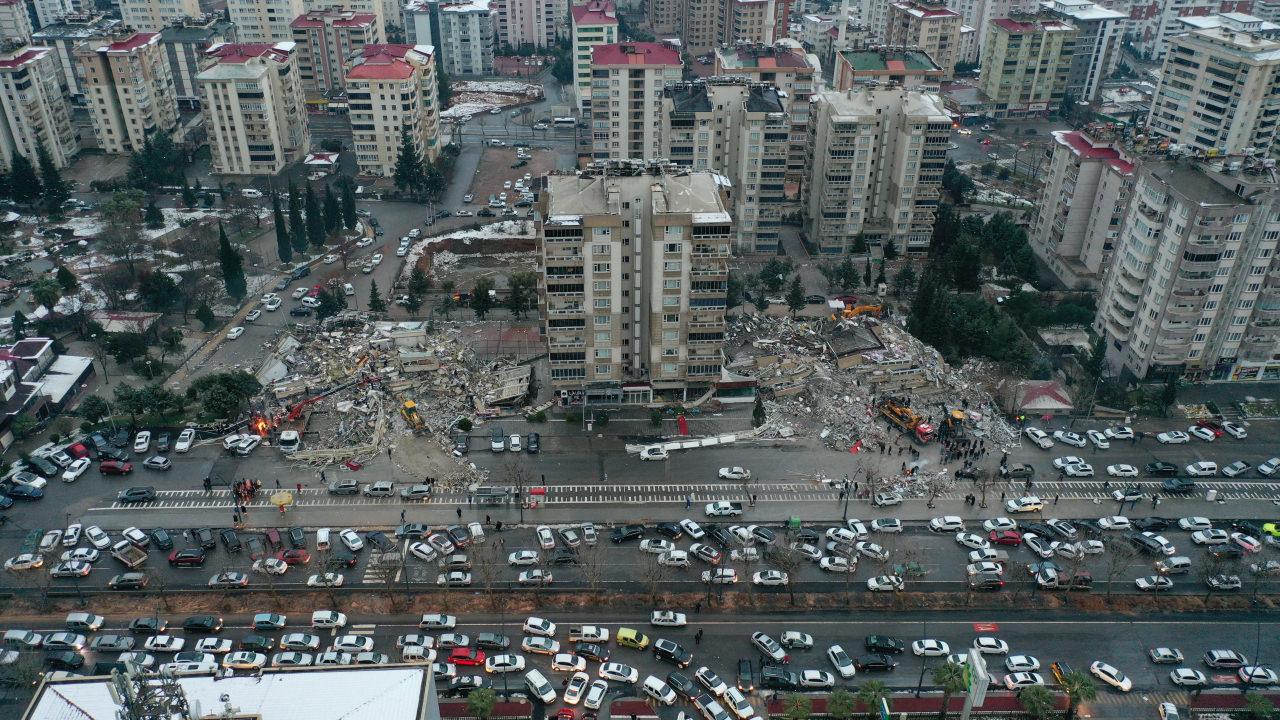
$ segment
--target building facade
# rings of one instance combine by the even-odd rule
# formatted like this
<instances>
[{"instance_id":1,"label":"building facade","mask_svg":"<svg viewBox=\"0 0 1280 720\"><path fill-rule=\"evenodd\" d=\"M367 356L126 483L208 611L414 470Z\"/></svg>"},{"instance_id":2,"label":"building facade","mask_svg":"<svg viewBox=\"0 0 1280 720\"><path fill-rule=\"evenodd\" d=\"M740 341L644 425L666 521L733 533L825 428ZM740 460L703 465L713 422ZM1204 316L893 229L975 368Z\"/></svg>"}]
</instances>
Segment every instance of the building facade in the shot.
<instances>
[{"instance_id":1,"label":"building facade","mask_svg":"<svg viewBox=\"0 0 1280 720\"><path fill-rule=\"evenodd\" d=\"M183 18L202 15L198 0L119 0L119 8L123 24L141 32L157 32L175 21L179 21Z\"/></svg>"},{"instance_id":2,"label":"building facade","mask_svg":"<svg viewBox=\"0 0 1280 720\"><path fill-rule=\"evenodd\" d=\"M1014 118L1043 116L1059 110L1066 95L1075 45L1075 27L1061 20L1049 17L1016 15L1011 18L996 18L988 28L978 87L987 98L993 115L998 118Z\"/></svg>"},{"instance_id":3,"label":"building facade","mask_svg":"<svg viewBox=\"0 0 1280 720\"><path fill-rule=\"evenodd\" d=\"M235 24L239 41L249 43L271 43L293 41L291 22L306 11L304 0L227 0L227 8L231 22Z\"/></svg>"},{"instance_id":4,"label":"building facade","mask_svg":"<svg viewBox=\"0 0 1280 720\"><path fill-rule=\"evenodd\" d=\"M845 92L821 92L815 97L806 216L807 231L823 255L847 253L858 244L859 235L869 245L893 243L900 252L923 253L929 249L951 130L951 122L938 95L893 88L872 88L860 86Z\"/></svg>"},{"instance_id":5,"label":"building facade","mask_svg":"<svg viewBox=\"0 0 1280 720\"><path fill-rule=\"evenodd\" d=\"M295 43L230 44L213 46L206 54L206 67L196 78L203 98L202 107L208 130L214 173L229 175L276 175L292 162L300 161L310 148L310 139Z\"/></svg>"},{"instance_id":6,"label":"building facade","mask_svg":"<svg viewBox=\"0 0 1280 720\"><path fill-rule=\"evenodd\" d=\"M1148 61L1160 62L1164 60L1171 39L1175 36L1187 32L1187 27L1183 24L1186 20L1211 17L1217 14L1235 13L1246 14L1251 12L1253 0L1130 0L1129 15L1126 31L1136 50ZM1123 7L1110 7L1122 11Z\"/></svg>"},{"instance_id":7,"label":"building facade","mask_svg":"<svg viewBox=\"0 0 1280 720\"><path fill-rule=\"evenodd\" d=\"M0 0L0 37L17 42L30 43L33 29L25 0Z\"/></svg>"},{"instance_id":8,"label":"building facade","mask_svg":"<svg viewBox=\"0 0 1280 720\"><path fill-rule=\"evenodd\" d=\"M573 6L570 10L572 22L572 54L575 76L576 103L579 111L585 114L590 112L591 104L591 84L592 50L597 45L617 43L619 39L617 10L613 0L589 0L586 4Z\"/></svg>"},{"instance_id":9,"label":"building facade","mask_svg":"<svg viewBox=\"0 0 1280 720\"><path fill-rule=\"evenodd\" d=\"M652 159L660 156L661 145L660 136L662 96L664 85L681 80L682 63L679 51L670 45L655 43L620 43L594 46L592 50L592 103L591 124L593 144L593 156L596 160L615 159Z\"/></svg>"},{"instance_id":10,"label":"building facade","mask_svg":"<svg viewBox=\"0 0 1280 720\"><path fill-rule=\"evenodd\" d=\"M540 305L548 345L552 386L588 404L641 403L698 396L721 378L732 220L721 199L719 182L708 171L673 174L625 161L604 174L602 167L579 175L549 175L539 201Z\"/></svg>"},{"instance_id":11,"label":"building facade","mask_svg":"<svg viewBox=\"0 0 1280 720\"><path fill-rule=\"evenodd\" d=\"M178 123L177 97L170 67L158 32L136 32L125 28L108 37L89 40L76 49L76 57L84 74L87 101L96 136L103 151L114 154L130 153L142 149L148 137L158 133L172 134Z\"/></svg>"},{"instance_id":12,"label":"building facade","mask_svg":"<svg viewBox=\"0 0 1280 720\"><path fill-rule=\"evenodd\" d=\"M945 80L954 77L954 69L959 56L962 19L960 15L940 2L930 2L926 0L904 0L891 3L889 7L885 37L885 45L914 47L926 53L943 71Z\"/></svg>"},{"instance_id":13,"label":"building facade","mask_svg":"<svg viewBox=\"0 0 1280 720\"><path fill-rule=\"evenodd\" d=\"M1086 131L1054 131L1052 149L1042 197L1032 221L1029 237L1031 247L1064 286L1073 289L1098 288L1114 249L1133 182L1136 158L1128 151L1114 132L1104 126L1092 126Z\"/></svg>"},{"instance_id":14,"label":"building facade","mask_svg":"<svg viewBox=\"0 0 1280 720\"><path fill-rule=\"evenodd\" d=\"M689 6L687 0L649 0L645 4L646 18L649 26L653 32L659 35L669 35L684 36Z\"/></svg>"},{"instance_id":15,"label":"building facade","mask_svg":"<svg viewBox=\"0 0 1280 720\"><path fill-rule=\"evenodd\" d=\"M543 48L553 46L564 22L567 4L556 0L492 0L491 7L495 10L497 41L499 45L516 49L523 47Z\"/></svg>"},{"instance_id":16,"label":"building facade","mask_svg":"<svg viewBox=\"0 0 1280 720\"><path fill-rule=\"evenodd\" d=\"M298 66L304 90L324 95L340 92L344 89L345 66L348 59L368 44L381 44L385 42L382 29L374 15L336 8L309 12L296 18L291 25L298 54Z\"/></svg>"},{"instance_id":17,"label":"building facade","mask_svg":"<svg viewBox=\"0 0 1280 720\"><path fill-rule=\"evenodd\" d=\"M346 78L356 159L362 174L389 177L393 175L402 140L407 137L423 160L431 163L438 157L440 148L436 74L433 48L428 45L367 45L352 60Z\"/></svg>"},{"instance_id":18,"label":"building facade","mask_svg":"<svg viewBox=\"0 0 1280 720\"><path fill-rule=\"evenodd\" d=\"M1147 127L1151 133L1197 153L1238 154L1251 147L1255 153L1266 153L1277 140L1277 127L1280 122L1280 27L1250 16L1231 15L1193 20L1190 32L1173 38L1151 106Z\"/></svg>"},{"instance_id":19,"label":"building facade","mask_svg":"<svg viewBox=\"0 0 1280 720\"><path fill-rule=\"evenodd\" d=\"M1142 163L1139 168L1114 255L1104 282L1094 329L1106 339L1106 359L1111 372L1124 377L1148 378L1169 375L1210 379L1251 380L1280 377L1280 272L1275 251L1280 231L1280 195L1273 169L1261 160L1199 162L1177 159Z\"/></svg>"},{"instance_id":20,"label":"building facade","mask_svg":"<svg viewBox=\"0 0 1280 720\"><path fill-rule=\"evenodd\" d=\"M497 15L487 0L441 3L439 15L441 43L438 47L446 73L451 76L485 76L494 74L495 43L497 39L496 28Z\"/></svg>"},{"instance_id":21,"label":"building facade","mask_svg":"<svg viewBox=\"0 0 1280 720\"><path fill-rule=\"evenodd\" d=\"M1067 94L1076 100L1091 103L1097 99L1104 80L1117 68L1120 54L1120 42L1126 17L1124 13L1108 9L1089 0L1052 0L1040 3L1045 13L1053 17L1057 17L1077 29L1067 82Z\"/></svg>"},{"instance_id":22,"label":"building facade","mask_svg":"<svg viewBox=\"0 0 1280 720\"><path fill-rule=\"evenodd\" d=\"M57 167L65 168L80 149L70 120L71 110L61 88L61 71L54 49L15 43L0 44L0 163L6 168L11 168L16 155L23 155L36 164L38 144L43 143Z\"/></svg>"},{"instance_id":23,"label":"building facade","mask_svg":"<svg viewBox=\"0 0 1280 720\"><path fill-rule=\"evenodd\" d=\"M110 36L121 24L119 19L107 18L101 14L92 15L68 17L63 21L42 28L33 33L33 44L54 49L61 73L61 84L65 92L76 105L83 105L85 101L83 73L75 58L75 50L90 38Z\"/></svg>"},{"instance_id":24,"label":"building facade","mask_svg":"<svg viewBox=\"0 0 1280 720\"><path fill-rule=\"evenodd\" d=\"M195 78L202 69L206 51L215 44L234 42L236 27L215 13L195 18L186 18L167 27L160 32L161 42L170 70L179 107L183 109L199 110L201 96Z\"/></svg>"}]
</instances>

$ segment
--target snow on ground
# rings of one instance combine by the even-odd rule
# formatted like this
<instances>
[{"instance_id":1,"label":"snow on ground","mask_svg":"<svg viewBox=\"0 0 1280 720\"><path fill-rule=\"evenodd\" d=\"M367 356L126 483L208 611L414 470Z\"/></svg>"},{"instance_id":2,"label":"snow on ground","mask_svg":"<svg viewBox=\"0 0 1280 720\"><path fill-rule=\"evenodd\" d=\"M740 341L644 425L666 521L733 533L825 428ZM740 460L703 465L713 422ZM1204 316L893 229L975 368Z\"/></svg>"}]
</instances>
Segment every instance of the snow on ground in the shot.
<instances>
[{"instance_id":1,"label":"snow on ground","mask_svg":"<svg viewBox=\"0 0 1280 720\"><path fill-rule=\"evenodd\" d=\"M173 208L160 208L166 224L159 229L142 228L142 236L148 239L154 239L174 231L180 229L180 220L195 221L206 218L223 216L221 211L204 209L190 210L181 210ZM54 226L72 229L76 237L90 237L98 235L103 229L101 218L96 216L81 216L63 221Z\"/></svg>"},{"instance_id":2,"label":"snow on ground","mask_svg":"<svg viewBox=\"0 0 1280 720\"><path fill-rule=\"evenodd\" d=\"M482 103L462 103L460 104L455 104L440 113L440 117L446 119L451 119L468 118L472 116L485 113L497 106L492 104Z\"/></svg>"},{"instance_id":3,"label":"snow on ground","mask_svg":"<svg viewBox=\"0 0 1280 720\"><path fill-rule=\"evenodd\" d=\"M402 277L407 278L418 262L431 246L449 239L461 240L465 246L473 239L490 239L527 238L535 236L535 230L532 222L527 220L515 220L493 223L474 229L453 231L439 235L421 238L411 246L401 272Z\"/></svg>"},{"instance_id":4,"label":"snow on ground","mask_svg":"<svg viewBox=\"0 0 1280 720\"><path fill-rule=\"evenodd\" d=\"M455 93L462 92L499 93L506 94L538 96L542 94L542 85L535 83L512 81L458 81L451 84Z\"/></svg>"}]
</instances>

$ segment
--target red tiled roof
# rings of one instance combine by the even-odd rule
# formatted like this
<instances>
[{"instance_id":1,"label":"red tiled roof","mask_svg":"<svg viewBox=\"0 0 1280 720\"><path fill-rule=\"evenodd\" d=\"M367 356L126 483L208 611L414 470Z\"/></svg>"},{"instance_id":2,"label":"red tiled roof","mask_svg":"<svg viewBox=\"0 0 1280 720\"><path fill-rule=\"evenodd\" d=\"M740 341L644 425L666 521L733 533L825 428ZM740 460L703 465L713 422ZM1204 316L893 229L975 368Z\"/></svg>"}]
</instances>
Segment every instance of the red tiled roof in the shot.
<instances>
[{"instance_id":1,"label":"red tiled roof","mask_svg":"<svg viewBox=\"0 0 1280 720\"><path fill-rule=\"evenodd\" d=\"M39 58L50 51L48 48L29 48L10 58L4 58L0 59L0 68L10 68L19 67Z\"/></svg>"},{"instance_id":2,"label":"red tiled roof","mask_svg":"<svg viewBox=\"0 0 1280 720\"><path fill-rule=\"evenodd\" d=\"M592 47L592 63L598 65L680 66L682 63L679 52L670 46L653 42L634 42L630 43L604 44Z\"/></svg>"},{"instance_id":3,"label":"red tiled roof","mask_svg":"<svg viewBox=\"0 0 1280 720\"><path fill-rule=\"evenodd\" d=\"M404 59L406 54L413 49L413 46L404 44L377 44L364 46L354 64L347 74L348 79L384 80L408 79L413 75L414 67Z\"/></svg>"},{"instance_id":4,"label":"red tiled roof","mask_svg":"<svg viewBox=\"0 0 1280 720\"><path fill-rule=\"evenodd\" d=\"M148 44L158 41L159 33L149 32L137 32L127 39L122 41L112 43L106 46L106 52L111 53L126 53Z\"/></svg>"},{"instance_id":5,"label":"red tiled roof","mask_svg":"<svg viewBox=\"0 0 1280 720\"><path fill-rule=\"evenodd\" d=\"M1114 148L1107 146L1094 146L1081 132L1071 131L1070 132L1054 133L1065 142L1080 156L1087 159L1103 160L1122 173L1127 174L1133 172L1134 164L1123 159L1120 153Z\"/></svg>"},{"instance_id":6,"label":"red tiled roof","mask_svg":"<svg viewBox=\"0 0 1280 720\"><path fill-rule=\"evenodd\" d=\"M356 27L373 25L377 18L371 13L353 13L341 10L335 11L314 11L301 15L291 22L291 28L324 27L328 18L334 27Z\"/></svg>"},{"instance_id":7,"label":"red tiled roof","mask_svg":"<svg viewBox=\"0 0 1280 720\"><path fill-rule=\"evenodd\" d=\"M575 25L591 25L614 24L618 23L615 3L611 0L591 0L583 5L576 5L571 8L572 17Z\"/></svg>"},{"instance_id":8,"label":"red tiled roof","mask_svg":"<svg viewBox=\"0 0 1280 720\"><path fill-rule=\"evenodd\" d=\"M285 51L278 49L275 44L267 43L226 43L213 46L206 51L205 56L217 59L219 63L236 64L244 63L252 59L267 56L278 61L285 59L289 55Z\"/></svg>"}]
</instances>

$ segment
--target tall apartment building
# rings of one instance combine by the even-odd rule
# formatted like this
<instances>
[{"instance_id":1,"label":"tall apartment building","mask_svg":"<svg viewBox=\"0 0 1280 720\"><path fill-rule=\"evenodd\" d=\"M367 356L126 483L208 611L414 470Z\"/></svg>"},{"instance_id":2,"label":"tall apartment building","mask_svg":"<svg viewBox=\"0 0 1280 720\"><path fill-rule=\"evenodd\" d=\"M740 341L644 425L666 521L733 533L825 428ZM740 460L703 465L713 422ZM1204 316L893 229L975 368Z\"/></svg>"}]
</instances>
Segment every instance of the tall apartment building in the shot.
<instances>
[{"instance_id":1,"label":"tall apartment building","mask_svg":"<svg viewBox=\"0 0 1280 720\"><path fill-rule=\"evenodd\" d=\"M794 40L782 40L772 46L744 45L733 48L721 48L716 51L714 61L715 75L743 76L752 81L772 84L778 89L791 126L791 137L788 154L788 183L800 186L807 178L807 152L811 120L810 99L819 88L821 81L821 65L816 55L807 52Z\"/></svg>"},{"instance_id":2,"label":"tall apartment building","mask_svg":"<svg viewBox=\"0 0 1280 720\"><path fill-rule=\"evenodd\" d=\"M469 2L448 2L440 4L440 50L447 75L492 75L494 71L497 14L488 0L473 0Z\"/></svg>"},{"instance_id":3,"label":"tall apartment building","mask_svg":"<svg viewBox=\"0 0 1280 720\"><path fill-rule=\"evenodd\" d=\"M872 82L897 84L907 89L919 89L922 85L937 86L945 73L927 54L922 51L883 47L873 47L859 50L847 50L836 54L834 85L836 90L847 90L857 84Z\"/></svg>"},{"instance_id":4,"label":"tall apartment building","mask_svg":"<svg viewBox=\"0 0 1280 720\"><path fill-rule=\"evenodd\" d=\"M948 0L947 6L961 15L962 28L966 26L974 30L979 59L983 51L986 39L986 28L996 18L1009 17L1014 14L1034 12L1036 8L1036 0ZM977 57L972 62L978 62ZM964 34L962 30L962 43Z\"/></svg>"},{"instance_id":5,"label":"tall apartment building","mask_svg":"<svg viewBox=\"0 0 1280 720\"><path fill-rule=\"evenodd\" d=\"M709 78L704 80L668 85L664 93L663 110L663 156L676 165L699 171L710 170L728 179L729 209L736 219L735 251L740 254L777 254L782 204L785 198L786 164L791 129L778 91L772 84L748 83L728 78Z\"/></svg>"},{"instance_id":6,"label":"tall apartment building","mask_svg":"<svg viewBox=\"0 0 1280 720\"><path fill-rule=\"evenodd\" d=\"M903 0L889 4L885 44L893 46L906 46L918 48L928 54L943 71L945 80L954 77L954 68L959 55L960 45L961 16L941 2L933 2L929 0Z\"/></svg>"},{"instance_id":7,"label":"tall apartment building","mask_svg":"<svg viewBox=\"0 0 1280 720\"><path fill-rule=\"evenodd\" d=\"M725 327L726 295L733 222L720 197L720 185L710 172L667 173L624 161L605 173L599 166L580 175L549 175L539 200L540 308L548 344L552 386L589 403L642 403L698 396L721 378Z\"/></svg>"},{"instance_id":8,"label":"tall apartment building","mask_svg":"<svg viewBox=\"0 0 1280 720\"><path fill-rule=\"evenodd\" d=\"M291 24L294 19L306 12L305 0L227 0L227 7L229 18L236 26L238 40L247 43L271 43L293 41L293 34Z\"/></svg>"},{"instance_id":9,"label":"tall apartment building","mask_svg":"<svg viewBox=\"0 0 1280 720\"><path fill-rule=\"evenodd\" d=\"M172 133L178 125L177 99L173 78L158 32L135 32L126 27L111 36L90 40L76 49L76 57L83 71L88 105L98 143L105 153L122 154L140 150L151 135L159 133Z\"/></svg>"},{"instance_id":10,"label":"tall apartment building","mask_svg":"<svg viewBox=\"0 0 1280 720\"><path fill-rule=\"evenodd\" d=\"M785 33L779 37L777 33L779 13L785 13L785 6L782 0L725 0L727 38L721 42L730 46L740 43L746 43L772 45L775 41L787 37Z\"/></svg>"},{"instance_id":11,"label":"tall apartment building","mask_svg":"<svg viewBox=\"0 0 1280 720\"><path fill-rule=\"evenodd\" d=\"M1141 163L1113 258L1104 282L1094 328L1106 338L1106 359L1112 371L1125 377L1145 378L1166 375L1221 379L1257 379L1280 374L1280 266L1276 261L1276 244L1280 234L1280 192L1273 168L1260 160L1246 162L1220 158L1213 164L1176 159Z\"/></svg>"},{"instance_id":12,"label":"tall apartment building","mask_svg":"<svg viewBox=\"0 0 1280 720\"><path fill-rule=\"evenodd\" d=\"M1209 18L1185 19L1190 31L1173 38L1151 106L1147 127L1152 134L1196 151L1235 155L1250 147L1264 153L1276 142L1280 108L1280 41L1277 35L1278 26L1245 15L1220 15Z\"/></svg>"},{"instance_id":13,"label":"tall apartment building","mask_svg":"<svg viewBox=\"0 0 1280 720\"><path fill-rule=\"evenodd\" d=\"M869 245L892 243L900 252L923 253L929 249L951 130L951 122L938 95L893 88L858 87L844 92L822 92L815 95L806 217L807 231L823 255L849 252L860 234Z\"/></svg>"},{"instance_id":14,"label":"tall apartment building","mask_svg":"<svg viewBox=\"0 0 1280 720\"><path fill-rule=\"evenodd\" d=\"M276 175L290 163L302 160L311 145L296 49L293 42L274 43L226 44L212 47L206 54L206 68L195 78L203 96L202 110L208 130L214 173L229 175Z\"/></svg>"},{"instance_id":15,"label":"tall apartment building","mask_svg":"<svg viewBox=\"0 0 1280 720\"><path fill-rule=\"evenodd\" d=\"M25 0L0 0L0 37L17 42L30 43L33 29Z\"/></svg>"},{"instance_id":16,"label":"tall apartment building","mask_svg":"<svg viewBox=\"0 0 1280 720\"><path fill-rule=\"evenodd\" d=\"M592 109L593 157L598 160L611 159L652 159L660 156L661 145L660 138L662 91L667 83L680 81L682 74L682 63L679 51L672 46L660 43L640 42L599 45L592 47Z\"/></svg>"},{"instance_id":17,"label":"tall apartment building","mask_svg":"<svg viewBox=\"0 0 1280 720\"><path fill-rule=\"evenodd\" d=\"M696 55L705 53L726 44L728 32L725 22L727 0L648 0L654 2L675 5L673 12L680 13L682 24L675 29L675 33L685 42L689 52Z\"/></svg>"},{"instance_id":18,"label":"tall apartment building","mask_svg":"<svg viewBox=\"0 0 1280 720\"><path fill-rule=\"evenodd\" d=\"M647 23L654 33L663 36L670 35L685 37L686 20L689 12L689 4L687 0L649 0L645 4L646 17ZM701 52L701 49L693 51Z\"/></svg>"},{"instance_id":19,"label":"tall apartment building","mask_svg":"<svg viewBox=\"0 0 1280 720\"><path fill-rule=\"evenodd\" d=\"M38 145L43 143L55 165L61 168L67 166L80 148L70 120L70 107L61 90L59 65L54 49L17 43L2 43L0 47L0 166L11 168L16 155L24 155L35 165Z\"/></svg>"},{"instance_id":20,"label":"tall apartment building","mask_svg":"<svg viewBox=\"0 0 1280 720\"><path fill-rule=\"evenodd\" d=\"M1238 13L1243 14L1250 13L1253 0L1131 0L1126 32L1137 51L1151 61L1164 61L1171 38L1188 30L1183 24L1185 20L1222 14ZM1122 7L1110 8L1123 11Z\"/></svg>"},{"instance_id":21,"label":"tall apartment building","mask_svg":"<svg viewBox=\"0 0 1280 720\"><path fill-rule=\"evenodd\" d=\"M581 113L589 113L591 106L591 86L592 48L598 45L617 43L619 25L616 6L613 0L590 0L585 4L572 6L570 10L572 21L572 55L575 72L576 105Z\"/></svg>"},{"instance_id":22,"label":"tall apartment building","mask_svg":"<svg viewBox=\"0 0 1280 720\"><path fill-rule=\"evenodd\" d=\"M123 24L139 31L148 32L158 32L174 21L185 17L202 15L198 0L119 0L119 8Z\"/></svg>"},{"instance_id":23,"label":"tall apartment building","mask_svg":"<svg viewBox=\"0 0 1280 720\"><path fill-rule=\"evenodd\" d=\"M1076 30L1074 45L1066 87L1067 93L1077 101L1092 102L1098 98L1103 81L1117 68L1120 54L1120 43L1127 14L1109 9L1089 0L1050 0L1039 4L1044 12L1073 26Z\"/></svg>"},{"instance_id":24,"label":"tall apartment building","mask_svg":"<svg viewBox=\"0 0 1280 720\"><path fill-rule=\"evenodd\" d=\"M85 101L83 73L75 58L76 49L90 38L110 36L121 24L120 19L108 18L99 13L81 16L69 16L63 21L42 28L33 33L32 40L33 44L53 49L60 69L64 91L76 105L82 105Z\"/></svg>"},{"instance_id":25,"label":"tall apartment building","mask_svg":"<svg viewBox=\"0 0 1280 720\"><path fill-rule=\"evenodd\" d=\"M1065 286L1072 289L1097 288L1111 259L1133 182L1136 157L1129 152L1114 133L1102 126L1092 126L1086 131L1054 131L1052 149L1042 196L1032 223L1029 239L1033 250Z\"/></svg>"},{"instance_id":26,"label":"tall apartment building","mask_svg":"<svg viewBox=\"0 0 1280 720\"><path fill-rule=\"evenodd\" d=\"M304 13L329 10L336 8L349 11L359 14L366 14L373 15L381 37L385 37L387 23L396 24L402 20L402 11L398 10L394 14L389 16L385 15L387 0L304 0Z\"/></svg>"},{"instance_id":27,"label":"tall apartment building","mask_svg":"<svg viewBox=\"0 0 1280 720\"><path fill-rule=\"evenodd\" d=\"M298 17L291 24L298 53L298 67L304 90L321 94L340 92L344 87L345 65L349 57L358 52L366 45L385 43L383 29L373 14L335 8L325 10L314 10Z\"/></svg>"},{"instance_id":28,"label":"tall apartment building","mask_svg":"<svg viewBox=\"0 0 1280 720\"><path fill-rule=\"evenodd\" d=\"M393 175L403 135L407 135L422 159L433 162L439 154L439 109L437 99L437 80L432 45L415 46L391 44L387 45L368 45L352 58L346 81L356 159L361 173L385 177Z\"/></svg>"},{"instance_id":29,"label":"tall apartment building","mask_svg":"<svg viewBox=\"0 0 1280 720\"><path fill-rule=\"evenodd\" d=\"M203 67L206 51L213 45L236 41L236 27L216 13L198 17L187 18L170 25L160 32L161 42L173 78L176 96L180 109L199 109L201 95L195 79Z\"/></svg>"},{"instance_id":30,"label":"tall apartment building","mask_svg":"<svg viewBox=\"0 0 1280 720\"><path fill-rule=\"evenodd\" d=\"M989 26L978 86L990 104L991 114L998 118L1015 118L1041 116L1058 111L1066 95L1074 51L1076 30L1071 24L1055 18L1029 15L995 19Z\"/></svg>"},{"instance_id":31,"label":"tall apartment building","mask_svg":"<svg viewBox=\"0 0 1280 720\"><path fill-rule=\"evenodd\" d=\"M492 0L491 5L496 13L496 33L499 46L507 46L517 49L523 47L549 47L555 44L560 27L565 21L566 3L555 0Z\"/></svg>"}]
</instances>

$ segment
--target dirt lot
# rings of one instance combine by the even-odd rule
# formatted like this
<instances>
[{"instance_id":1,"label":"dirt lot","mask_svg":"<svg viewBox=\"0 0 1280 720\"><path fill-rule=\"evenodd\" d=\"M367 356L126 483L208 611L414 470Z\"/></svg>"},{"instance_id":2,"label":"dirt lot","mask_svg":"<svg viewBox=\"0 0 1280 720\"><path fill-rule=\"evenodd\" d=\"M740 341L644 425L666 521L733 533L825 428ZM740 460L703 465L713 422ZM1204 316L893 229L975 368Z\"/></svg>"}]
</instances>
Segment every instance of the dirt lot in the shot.
<instances>
[{"instance_id":1,"label":"dirt lot","mask_svg":"<svg viewBox=\"0 0 1280 720\"><path fill-rule=\"evenodd\" d=\"M556 155L553 151L531 150L532 158L527 166L514 169L510 167L516 163L516 149L512 147L497 147L486 149L468 191L475 196L474 207L477 211L486 204L489 194L497 195L502 192L508 192L509 200L514 194L513 190L503 188L503 181L513 181L523 177L527 172L532 180L556 168Z\"/></svg>"}]
</instances>

